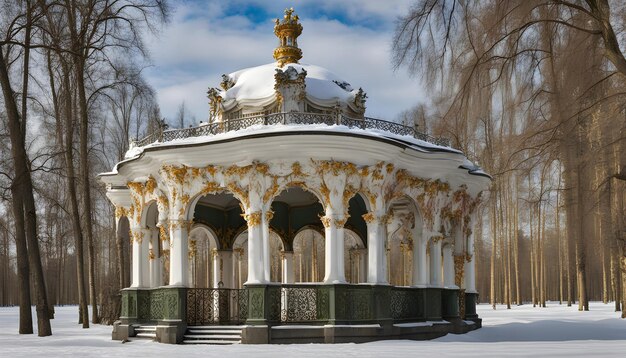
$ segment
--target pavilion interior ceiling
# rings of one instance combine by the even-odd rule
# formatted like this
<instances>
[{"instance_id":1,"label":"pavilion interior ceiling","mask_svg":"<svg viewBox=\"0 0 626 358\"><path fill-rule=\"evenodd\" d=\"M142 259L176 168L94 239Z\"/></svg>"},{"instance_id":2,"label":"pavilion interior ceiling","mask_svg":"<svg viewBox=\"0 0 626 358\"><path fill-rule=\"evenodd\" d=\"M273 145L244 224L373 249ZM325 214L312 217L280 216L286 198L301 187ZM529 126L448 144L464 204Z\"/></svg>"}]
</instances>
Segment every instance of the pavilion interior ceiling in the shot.
<instances>
[{"instance_id":1,"label":"pavilion interior ceiling","mask_svg":"<svg viewBox=\"0 0 626 358\"><path fill-rule=\"evenodd\" d=\"M276 197L272 203L271 208L274 214L270 222L270 229L280 237L285 251L293 251L293 241L298 233L305 229L311 229L323 233L324 229L320 217L324 215L324 208L314 194L297 187L286 189ZM220 249L233 249L235 241L248 227L242 216L243 213L237 199L230 193L223 192L218 194L205 195L199 199L195 207L193 218L195 222L204 224L211 228L217 237ZM366 246L367 226L362 216L368 212L366 205L361 196L357 194L349 202L348 212L350 216L347 221L345 227L355 233Z\"/></svg>"}]
</instances>

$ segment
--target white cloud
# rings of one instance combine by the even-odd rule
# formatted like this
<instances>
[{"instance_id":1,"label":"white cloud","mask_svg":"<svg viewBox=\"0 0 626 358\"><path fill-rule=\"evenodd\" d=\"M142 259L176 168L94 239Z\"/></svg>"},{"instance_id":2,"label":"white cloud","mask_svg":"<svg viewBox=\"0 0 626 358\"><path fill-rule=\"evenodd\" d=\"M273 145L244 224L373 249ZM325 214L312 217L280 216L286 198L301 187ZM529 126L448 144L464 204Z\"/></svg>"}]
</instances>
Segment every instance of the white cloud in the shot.
<instances>
[{"instance_id":1,"label":"white cloud","mask_svg":"<svg viewBox=\"0 0 626 358\"><path fill-rule=\"evenodd\" d=\"M184 100L189 112L199 120L205 120L208 113L206 94L207 88L218 86L221 74L272 62L272 52L276 44L271 21L255 23L244 16L229 14L223 2L185 2L177 8L171 22L158 37L147 39L154 66L146 71L148 81L156 89L163 116L174 118L179 104ZM317 18L309 17L298 9L302 4L305 11L312 1L257 1L252 3L280 16L286 6L295 6L305 29L298 42L303 51L302 63L310 63L325 67L356 87L362 87L368 94L367 115L392 120L402 111L424 100L424 92L416 79L408 77L404 69L394 72L390 62L390 51L394 19L408 8L410 0L394 2L397 6L392 6L386 1L325 1L315 1ZM325 11L343 14L343 22L324 15ZM362 25L359 20L375 17L379 24L375 26L367 26L367 20Z\"/></svg>"}]
</instances>

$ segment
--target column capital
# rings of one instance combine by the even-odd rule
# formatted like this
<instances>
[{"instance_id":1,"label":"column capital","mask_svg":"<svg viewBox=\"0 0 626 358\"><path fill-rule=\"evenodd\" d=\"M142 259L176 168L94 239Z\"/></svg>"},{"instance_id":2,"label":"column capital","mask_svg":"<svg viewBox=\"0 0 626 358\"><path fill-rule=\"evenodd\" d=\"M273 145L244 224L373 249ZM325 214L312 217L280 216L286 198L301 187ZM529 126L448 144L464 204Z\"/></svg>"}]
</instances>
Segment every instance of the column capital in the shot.
<instances>
[{"instance_id":1,"label":"column capital","mask_svg":"<svg viewBox=\"0 0 626 358\"><path fill-rule=\"evenodd\" d=\"M249 213L243 214L242 215L242 216L246 221L249 228L251 228L257 226L261 224L262 216L262 211L257 211Z\"/></svg>"},{"instance_id":2,"label":"column capital","mask_svg":"<svg viewBox=\"0 0 626 358\"><path fill-rule=\"evenodd\" d=\"M349 217L349 215L328 215L320 217L320 219L325 228L329 228L333 223L336 228L343 228L345 225Z\"/></svg>"},{"instance_id":3,"label":"column capital","mask_svg":"<svg viewBox=\"0 0 626 358\"><path fill-rule=\"evenodd\" d=\"M378 214L374 212L369 212L367 213L362 215L362 216L364 220L368 225L371 224L389 224L389 223L393 216L388 214Z\"/></svg>"},{"instance_id":4,"label":"column capital","mask_svg":"<svg viewBox=\"0 0 626 358\"><path fill-rule=\"evenodd\" d=\"M188 231L190 231L193 224L193 220L177 219L170 219L169 222L169 226L170 230L181 229L185 229Z\"/></svg>"},{"instance_id":5,"label":"column capital","mask_svg":"<svg viewBox=\"0 0 626 358\"><path fill-rule=\"evenodd\" d=\"M139 243L137 244L141 244L145 235L145 229L134 227L135 228L131 228L132 237L133 241Z\"/></svg>"},{"instance_id":6,"label":"column capital","mask_svg":"<svg viewBox=\"0 0 626 358\"><path fill-rule=\"evenodd\" d=\"M433 235L428 239L434 244L435 244L444 240L445 239L444 236L439 234L440 235L435 234L437 235Z\"/></svg>"}]
</instances>

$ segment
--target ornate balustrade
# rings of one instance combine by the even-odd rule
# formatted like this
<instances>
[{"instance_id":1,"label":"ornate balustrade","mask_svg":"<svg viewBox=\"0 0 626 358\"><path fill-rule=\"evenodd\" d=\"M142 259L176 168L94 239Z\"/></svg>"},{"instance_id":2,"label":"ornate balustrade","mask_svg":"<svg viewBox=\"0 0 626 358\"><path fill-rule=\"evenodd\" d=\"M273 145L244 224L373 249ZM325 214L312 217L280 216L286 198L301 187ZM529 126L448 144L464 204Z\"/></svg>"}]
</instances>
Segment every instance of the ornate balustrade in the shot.
<instances>
[{"instance_id":1,"label":"ornate balustrade","mask_svg":"<svg viewBox=\"0 0 626 358\"><path fill-rule=\"evenodd\" d=\"M419 131L414 127L408 126L398 123L367 117L360 119L351 118L344 115L336 115L320 113L291 112L289 113L276 113L250 116L205 124L195 127L167 130L149 134L141 140L132 141L131 145L142 147L155 142L169 142L174 140L194 137L214 135L261 125L266 126L280 124L314 125L318 124L333 125L342 125L353 128L378 130L398 135L406 135L438 145L451 146L448 138L438 138Z\"/></svg>"},{"instance_id":2,"label":"ornate balustrade","mask_svg":"<svg viewBox=\"0 0 626 358\"><path fill-rule=\"evenodd\" d=\"M175 319L182 319L189 325L222 325L250 323L249 318L260 317L272 325L289 324L325 324L329 323L346 324L373 323L382 320L389 320L393 322L411 322L454 317L458 317L458 290L446 290L439 288L424 288L366 285L344 284L331 285L317 284L277 284L254 287L263 289L264 303L259 302L257 297L251 295L249 288L239 289L186 288L166 287L151 289L122 289L122 318L129 321L150 322ZM475 315L471 306L469 315ZM476 305L472 300L470 306Z\"/></svg>"}]
</instances>

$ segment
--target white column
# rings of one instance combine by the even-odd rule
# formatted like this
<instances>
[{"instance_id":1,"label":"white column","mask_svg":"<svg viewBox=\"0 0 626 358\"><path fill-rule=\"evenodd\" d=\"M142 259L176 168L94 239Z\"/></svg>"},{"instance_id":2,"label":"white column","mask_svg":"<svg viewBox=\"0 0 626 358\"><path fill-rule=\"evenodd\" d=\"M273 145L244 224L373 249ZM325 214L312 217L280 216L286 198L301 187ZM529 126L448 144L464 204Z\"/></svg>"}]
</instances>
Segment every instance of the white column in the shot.
<instances>
[{"instance_id":1,"label":"white column","mask_svg":"<svg viewBox=\"0 0 626 358\"><path fill-rule=\"evenodd\" d=\"M449 288L456 288L454 280L455 280L455 274L453 253L452 246L449 244L443 247L443 268L444 278L443 276L444 281L443 286Z\"/></svg>"},{"instance_id":2,"label":"white column","mask_svg":"<svg viewBox=\"0 0 626 358\"><path fill-rule=\"evenodd\" d=\"M234 283L233 260L233 252L230 250L219 250L218 255L220 258L221 279L224 284L224 288L234 288Z\"/></svg>"},{"instance_id":3,"label":"white column","mask_svg":"<svg viewBox=\"0 0 626 358\"><path fill-rule=\"evenodd\" d=\"M427 252L427 245L428 241L421 237L414 239L413 254L413 286L424 286L428 285L429 281L429 276Z\"/></svg>"},{"instance_id":4,"label":"white column","mask_svg":"<svg viewBox=\"0 0 626 358\"><path fill-rule=\"evenodd\" d=\"M442 287L442 266L441 268L442 260L441 247L442 245L441 240L437 238L431 238L430 257L430 284L435 287Z\"/></svg>"},{"instance_id":5,"label":"white column","mask_svg":"<svg viewBox=\"0 0 626 358\"><path fill-rule=\"evenodd\" d=\"M336 219L335 224L337 228L337 239L335 249L336 247L336 254L337 266L338 278L337 283L347 283L345 276L345 233L344 226L347 219L342 219L340 220Z\"/></svg>"},{"instance_id":6,"label":"white column","mask_svg":"<svg viewBox=\"0 0 626 358\"><path fill-rule=\"evenodd\" d=\"M188 253L188 221L184 220L170 220L170 279L169 286L185 286L188 281L188 264L189 260Z\"/></svg>"},{"instance_id":7,"label":"white column","mask_svg":"<svg viewBox=\"0 0 626 358\"><path fill-rule=\"evenodd\" d=\"M262 211L257 211L245 215L248 225L248 278L246 283L253 284L266 283L264 266L263 239L263 232L261 224L262 218Z\"/></svg>"},{"instance_id":8,"label":"white column","mask_svg":"<svg viewBox=\"0 0 626 358\"><path fill-rule=\"evenodd\" d=\"M212 274L213 288L219 288L219 282L221 281L220 262L219 254L217 249L213 249L211 252L212 261Z\"/></svg>"},{"instance_id":9,"label":"white column","mask_svg":"<svg viewBox=\"0 0 626 358\"><path fill-rule=\"evenodd\" d=\"M242 247L234 250L234 260L234 265L236 274L235 277L236 283L235 287L239 289L243 288L242 285L243 284L242 279L242 269L243 251Z\"/></svg>"},{"instance_id":10,"label":"white column","mask_svg":"<svg viewBox=\"0 0 626 358\"><path fill-rule=\"evenodd\" d=\"M150 256L149 247L152 236L152 230L147 228L142 229L143 235L143 239L141 243L141 264L142 268L141 272L142 280L141 278L142 284L140 287L150 287Z\"/></svg>"},{"instance_id":11,"label":"white column","mask_svg":"<svg viewBox=\"0 0 626 358\"><path fill-rule=\"evenodd\" d=\"M377 284L388 284L387 276L386 249L387 224L386 223L387 219L386 216L377 216L373 213L369 213L363 216L365 217L367 223L368 237L368 269L367 282Z\"/></svg>"},{"instance_id":12,"label":"white column","mask_svg":"<svg viewBox=\"0 0 626 358\"><path fill-rule=\"evenodd\" d=\"M188 258L187 265L188 271L187 280L187 287L195 287L196 261L195 253L196 255L195 243L196 237L189 237L187 242L191 245L188 248Z\"/></svg>"},{"instance_id":13,"label":"white column","mask_svg":"<svg viewBox=\"0 0 626 358\"><path fill-rule=\"evenodd\" d=\"M213 273L214 288L220 288L218 283L222 281L223 285L221 288L235 288L234 284L233 255L233 251L229 250L214 250Z\"/></svg>"},{"instance_id":14,"label":"white column","mask_svg":"<svg viewBox=\"0 0 626 358\"><path fill-rule=\"evenodd\" d=\"M150 273L150 287L158 287L162 285L161 264L161 259L159 249L159 229L151 229L151 239L149 243Z\"/></svg>"},{"instance_id":15,"label":"white column","mask_svg":"<svg viewBox=\"0 0 626 358\"><path fill-rule=\"evenodd\" d=\"M467 256L469 260L466 260L464 268L464 281L466 292L471 293L476 293L475 278L475 267L473 259L474 251L474 235L475 234L471 233L468 239L468 243L467 250L468 256Z\"/></svg>"},{"instance_id":16,"label":"white column","mask_svg":"<svg viewBox=\"0 0 626 358\"><path fill-rule=\"evenodd\" d=\"M261 225L262 224L263 239L262 243L263 255L263 266L264 274L265 278L268 282L271 281L270 250L270 239L269 222L273 216L273 212L268 210L263 212Z\"/></svg>"},{"instance_id":17,"label":"white column","mask_svg":"<svg viewBox=\"0 0 626 358\"><path fill-rule=\"evenodd\" d=\"M294 261L294 256L293 252L283 252L282 269L282 283L290 284L295 282Z\"/></svg>"},{"instance_id":18,"label":"white column","mask_svg":"<svg viewBox=\"0 0 626 358\"><path fill-rule=\"evenodd\" d=\"M344 248L343 244L344 232L343 225L346 221L342 218L338 218L331 214L321 218L325 228L325 272L324 283L345 283L344 267L343 258L343 254Z\"/></svg>"},{"instance_id":19,"label":"white column","mask_svg":"<svg viewBox=\"0 0 626 358\"><path fill-rule=\"evenodd\" d=\"M133 257L132 278L132 282L131 287L143 288L149 286L149 250L148 245L150 238L150 229L141 229L136 227L132 229L133 240L132 253Z\"/></svg>"}]
</instances>

